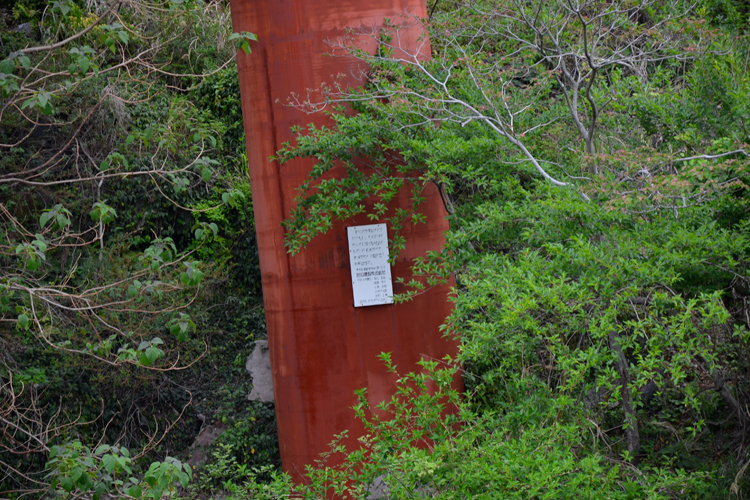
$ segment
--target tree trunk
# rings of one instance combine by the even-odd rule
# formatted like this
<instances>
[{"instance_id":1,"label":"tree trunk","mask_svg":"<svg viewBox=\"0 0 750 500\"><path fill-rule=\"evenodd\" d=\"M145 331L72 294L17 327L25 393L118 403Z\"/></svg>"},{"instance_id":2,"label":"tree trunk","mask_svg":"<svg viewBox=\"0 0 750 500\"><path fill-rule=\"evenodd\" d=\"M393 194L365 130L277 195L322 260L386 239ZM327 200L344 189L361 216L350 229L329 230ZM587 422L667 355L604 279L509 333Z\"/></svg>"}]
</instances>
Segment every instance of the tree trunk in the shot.
<instances>
[{"instance_id":1,"label":"tree trunk","mask_svg":"<svg viewBox=\"0 0 750 500\"><path fill-rule=\"evenodd\" d=\"M640 450L640 439L638 421L636 412L632 402L630 387L630 375L628 363L619 341L615 335L615 331L609 332L609 341L611 349L618 355L617 365L617 369L620 376L622 406L624 414L627 440L627 449L632 464L636 465L638 461L637 455Z\"/></svg>"},{"instance_id":2,"label":"tree trunk","mask_svg":"<svg viewBox=\"0 0 750 500\"><path fill-rule=\"evenodd\" d=\"M727 406L731 408L732 412L736 414L741 427L745 427L748 422L747 416L743 413L742 408L739 403L731 393L726 385L726 382L721 371L718 367L714 367L711 371L711 375L715 388L719 393Z\"/></svg>"}]
</instances>

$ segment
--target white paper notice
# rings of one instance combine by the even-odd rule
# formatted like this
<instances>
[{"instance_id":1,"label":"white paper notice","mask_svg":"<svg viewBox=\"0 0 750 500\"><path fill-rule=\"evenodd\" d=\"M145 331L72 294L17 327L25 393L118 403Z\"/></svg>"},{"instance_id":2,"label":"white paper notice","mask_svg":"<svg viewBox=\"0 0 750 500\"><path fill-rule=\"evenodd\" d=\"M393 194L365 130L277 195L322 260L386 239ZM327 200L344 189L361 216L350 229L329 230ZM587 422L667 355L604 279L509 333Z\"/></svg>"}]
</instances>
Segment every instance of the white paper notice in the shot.
<instances>
[{"instance_id":1,"label":"white paper notice","mask_svg":"<svg viewBox=\"0 0 750 500\"><path fill-rule=\"evenodd\" d=\"M389 256L386 224L377 224L347 227L347 229L354 300L355 307L368 306L393 303L393 295L390 265L388 261Z\"/></svg>"}]
</instances>

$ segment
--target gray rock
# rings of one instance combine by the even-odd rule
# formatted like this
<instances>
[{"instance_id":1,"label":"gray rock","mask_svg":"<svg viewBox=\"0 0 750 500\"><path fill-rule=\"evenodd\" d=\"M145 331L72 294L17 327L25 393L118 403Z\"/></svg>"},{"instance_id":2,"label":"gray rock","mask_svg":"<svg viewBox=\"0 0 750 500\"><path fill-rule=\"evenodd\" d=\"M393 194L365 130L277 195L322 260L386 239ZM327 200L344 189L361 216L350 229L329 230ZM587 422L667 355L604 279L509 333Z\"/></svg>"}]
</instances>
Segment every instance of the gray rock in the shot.
<instances>
[{"instance_id":1,"label":"gray rock","mask_svg":"<svg viewBox=\"0 0 750 500\"><path fill-rule=\"evenodd\" d=\"M388 498L388 487L384 480L384 476L382 475L375 478L373 484L368 487L367 490L369 494L366 498L366 500L382 500Z\"/></svg>"},{"instance_id":2,"label":"gray rock","mask_svg":"<svg viewBox=\"0 0 750 500\"><path fill-rule=\"evenodd\" d=\"M27 36L31 36L32 28L31 29L31 24L27 22L28 23L23 23L13 28L11 31L25 34Z\"/></svg>"},{"instance_id":3,"label":"gray rock","mask_svg":"<svg viewBox=\"0 0 750 500\"><path fill-rule=\"evenodd\" d=\"M607 401L609 395L609 391L604 387L600 387L596 388L593 388L589 390L584 398L583 402L586 409L591 410L596 410L600 407L603 402Z\"/></svg>"},{"instance_id":4,"label":"gray rock","mask_svg":"<svg viewBox=\"0 0 750 500\"><path fill-rule=\"evenodd\" d=\"M208 459L208 449L223 432L225 430L225 426L220 423L214 426L209 425L202 428L191 447L191 455L187 463L190 465L195 466L205 463Z\"/></svg>"},{"instance_id":5,"label":"gray rock","mask_svg":"<svg viewBox=\"0 0 750 500\"><path fill-rule=\"evenodd\" d=\"M650 380L645 386L640 389L640 394L641 400L644 406L648 406L652 400L654 395L659 389L658 385L653 381L655 380Z\"/></svg>"},{"instance_id":6,"label":"gray rock","mask_svg":"<svg viewBox=\"0 0 750 500\"><path fill-rule=\"evenodd\" d=\"M270 354L268 348L268 342L265 340L260 340L255 342L255 347L252 353L247 359L245 367L252 378L253 388L247 398L252 401L270 402L274 402L273 383L270 358Z\"/></svg>"}]
</instances>

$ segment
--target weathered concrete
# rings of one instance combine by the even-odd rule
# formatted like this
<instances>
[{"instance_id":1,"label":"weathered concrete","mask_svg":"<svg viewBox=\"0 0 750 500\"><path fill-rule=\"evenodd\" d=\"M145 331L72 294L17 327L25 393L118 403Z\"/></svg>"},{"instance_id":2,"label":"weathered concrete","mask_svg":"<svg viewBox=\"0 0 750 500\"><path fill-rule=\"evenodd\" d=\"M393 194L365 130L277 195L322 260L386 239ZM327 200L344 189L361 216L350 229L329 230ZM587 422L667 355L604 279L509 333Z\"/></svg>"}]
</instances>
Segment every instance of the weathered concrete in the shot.
<instances>
[{"instance_id":1,"label":"weathered concrete","mask_svg":"<svg viewBox=\"0 0 750 500\"><path fill-rule=\"evenodd\" d=\"M247 371L252 378L253 387L247 398L252 401L274 402L273 381L270 357L267 340L258 340L252 353L248 357L245 366Z\"/></svg>"}]
</instances>

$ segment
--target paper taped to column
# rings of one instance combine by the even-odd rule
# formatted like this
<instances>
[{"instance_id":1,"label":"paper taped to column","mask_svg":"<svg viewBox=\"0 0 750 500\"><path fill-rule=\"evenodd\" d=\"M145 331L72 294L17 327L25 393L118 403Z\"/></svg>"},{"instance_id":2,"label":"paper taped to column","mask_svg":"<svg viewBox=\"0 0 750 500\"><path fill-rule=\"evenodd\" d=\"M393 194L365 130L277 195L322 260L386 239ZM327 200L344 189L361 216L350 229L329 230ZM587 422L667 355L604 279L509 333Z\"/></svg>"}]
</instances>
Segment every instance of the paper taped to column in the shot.
<instances>
[{"instance_id":1,"label":"paper taped to column","mask_svg":"<svg viewBox=\"0 0 750 500\"><path fill-rule=\"evenodd\" d=\"M346 227L347 231L354 302L355 307L371 306L393 303L393 293L386 223Z\"/></svg>"}]
</instances>

